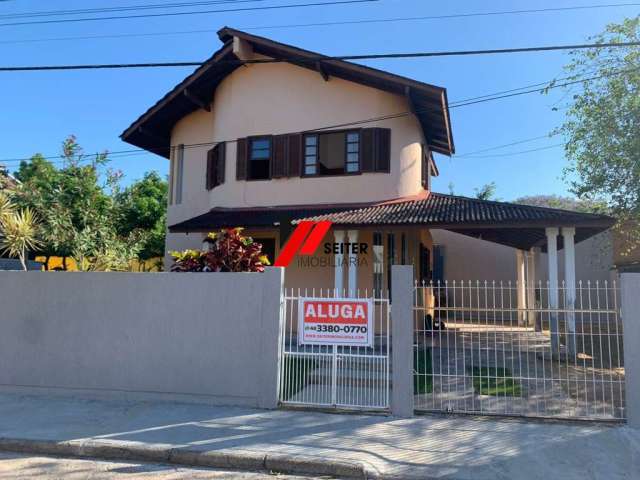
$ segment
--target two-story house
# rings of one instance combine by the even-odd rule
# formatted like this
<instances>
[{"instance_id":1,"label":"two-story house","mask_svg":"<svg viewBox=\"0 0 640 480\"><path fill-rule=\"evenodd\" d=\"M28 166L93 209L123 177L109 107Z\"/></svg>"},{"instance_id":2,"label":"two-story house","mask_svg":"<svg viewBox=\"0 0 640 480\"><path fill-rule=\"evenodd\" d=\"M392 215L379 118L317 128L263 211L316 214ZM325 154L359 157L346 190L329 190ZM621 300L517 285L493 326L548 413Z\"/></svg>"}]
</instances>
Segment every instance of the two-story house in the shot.
<instances>
[{"instance_id":1,"label":"two-story house","mask_svg":"<svg viewBox=\"0 0 640 480\"><path fill-rule=\"evenodd\" d=\"M167 251L201 247L205 233L224 227L244 226L247 233L262 242L271 259L278 255L295 225L302 219L329 220L334 223L317 253L312 257L297 256L286 271L287 287L355 289L385 289L390 287L390 265L413 264L417 280L426 280L438 275L438 263L434 256L431 229L444 229L519 249L517 278L534 274L525 266L537 250L551 248L548 265L557 272L556 248L573 249L573 244L610 227L613 220L609 217L445 195L431 191L431 177L438 175L433 153L450 156L455 152L446 89L368 67L332 58L229 28L219 30L222 48L149 109L122 134L122 140L170 159ZM363 244L365 248L334 251L332 244Z\"/></svg>"}]
</instances>

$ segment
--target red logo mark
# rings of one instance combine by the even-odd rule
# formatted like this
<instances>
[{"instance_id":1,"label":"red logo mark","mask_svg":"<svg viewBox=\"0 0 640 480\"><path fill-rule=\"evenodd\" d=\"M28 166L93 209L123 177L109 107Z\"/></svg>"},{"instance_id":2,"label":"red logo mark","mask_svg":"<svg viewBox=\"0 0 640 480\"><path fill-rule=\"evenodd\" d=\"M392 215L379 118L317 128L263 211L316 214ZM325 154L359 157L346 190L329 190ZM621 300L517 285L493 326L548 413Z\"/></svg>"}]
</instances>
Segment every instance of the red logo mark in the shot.
<instances>
[{"instance_id":1,"label":"red logo mark","mask_svg":"<svg viewBox=\"0 0 640 480\"><path fill-rule=\"evenodd\" d=\"M275 267L288 267L297 251L299 250L301 255L313 255L317 249L320 243L330 228L332 223L331 221L322 221L318 222L310 221L301 221L293 232L274 263Z\"/></svg>"}]
</instances>

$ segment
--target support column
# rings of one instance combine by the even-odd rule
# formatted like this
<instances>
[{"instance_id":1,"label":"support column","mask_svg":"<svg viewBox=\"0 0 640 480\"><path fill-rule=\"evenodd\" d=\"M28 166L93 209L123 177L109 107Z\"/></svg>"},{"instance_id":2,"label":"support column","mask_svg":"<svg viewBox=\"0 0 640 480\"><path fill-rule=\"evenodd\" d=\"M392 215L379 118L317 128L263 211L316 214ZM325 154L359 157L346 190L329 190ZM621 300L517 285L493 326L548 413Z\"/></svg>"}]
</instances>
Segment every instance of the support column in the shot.
<instances>
[{"instance_id":1,"label":"support column","mask_svg":"<svg viewBox=\"0 0 640 480\"><path fill-rule=\"evenodd\" d=\"M560 351L558 316L557 310L559 301L558 286L558 270L557 247L557 238L559 229L555 227L546 228L548 259L549 291L548 305L549 309L552 310L549 317L552 355L558 358Z\"/></svg>"},{"instance_id":2,"label":"support column","mask_svg":"<svg viewBox=\"0 0 640 480\"><path fill-rule=\"evenodd\" d=\"M413 349L414 331L413 302L413 268L409 266L403 266L393 265L391 269L392 282L394 290L393 297L391 325L392 329L391 344L392 383L391 410L393 415L403 417L412 417L414 412L413 366L414 347Z\"/></svg>"},{"instance_id":3,"label":"support column","mask_svg":"<svg viewBox=\"0 0 640 480\"><path fill-rule=\"evenodd\" d=\"M574 243L575 228L571 227L563 227L562 232L564 248L565 276L564 303L565 302L567 329L567 346L569 358L574 358L576 354L575 308L576 292L575 267L575 241Z\"/></svg>"},{"instance_id":4,"label":"support column","mask_svg":"<svg viewBox=\"0 0 640 480\"><path fill-rule=\"evenodd\" d=\"M527 289L526 293L527 299L527 323L529 327L535 327L536 331L540 331L536 319L536 272L536 265L538 253L538 249L534 247L529 250L526 254L526 277Z\"/></svg>"},{"instance_id":5,"label":"support column","mask_svg":"<svg viewBox=\"0 0 640 480\"><path fill-rule=\"evenodd\" d=\"M625 391L625 400L627 423L632 428L640 429L640 349L634 347L640 344L640 273L623 273L621 277L621 310L623 326L623 332L625 379L626 386Z\"/></svg>"},{"instance_id":6,"label":"support column","mask_svg":"<svg viewBox=\"0 0 640 480\"><path fill-rule=\"evenodd\" d=\"M516 277L517 281L517 305L518 311L517 315L518 325L522 326L526 324L526 309L527 305L526 300L526 280L525 257L525 251L518 249L516 251L516 267L517 273Z\"/></svg>"},{"instance_id":7,"label":"support column","mask_svg":"<svg viewBox=\"0 0 640 480\"><path fill-rule=\"evenodd\" d=\"M358 290L357 282L358 270L358 258L356 253L353 253L353 249L350 249L348 257L349 258L348 273L348 296L357 296ZM358 240L358 230L348 230L348 241L353 245L357 244Z\"/></svg>"},{"instance_id":8,"label":"support column","mask_svg":"<svg viewBox=\"0 0 640 480\"><path fill-rule=\"evenodd\" d=\"M334 257L335 264L334 275L334 287L336 296L343 296L344 282L343 263L344 255L341 253L336 253ZM334 238L336 243L340 244L344 243L345 239L345 231L341 230L334 230Z\"/></svg>"}]
</instances>

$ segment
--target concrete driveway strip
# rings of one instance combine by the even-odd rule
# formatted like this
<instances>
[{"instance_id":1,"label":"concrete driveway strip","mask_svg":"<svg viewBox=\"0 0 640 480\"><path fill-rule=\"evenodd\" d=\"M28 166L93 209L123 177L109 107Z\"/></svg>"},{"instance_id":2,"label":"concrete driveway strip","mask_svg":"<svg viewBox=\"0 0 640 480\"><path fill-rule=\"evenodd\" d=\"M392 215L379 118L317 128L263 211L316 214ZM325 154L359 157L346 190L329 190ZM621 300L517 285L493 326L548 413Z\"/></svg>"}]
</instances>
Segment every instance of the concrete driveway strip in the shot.
<instances>
[{"instance_id":1,"label":"concrete driveway strip","mask_svg":"<svg viewBox=\"0 0 640 480\"><path fill-rule=\"evenodd\" d=\"M566 479L640 479L640 432L627 427L588 423L563 423L487 418L424 416L407 419L379 416L334 414L280 410L270 411L179 403L94 399L2 393L0 397L0 450L143 461L247 470L270 470L296 474L310 474L357 478L425 478L473 480L561 478Z\"/></svg>"}]
</instances>

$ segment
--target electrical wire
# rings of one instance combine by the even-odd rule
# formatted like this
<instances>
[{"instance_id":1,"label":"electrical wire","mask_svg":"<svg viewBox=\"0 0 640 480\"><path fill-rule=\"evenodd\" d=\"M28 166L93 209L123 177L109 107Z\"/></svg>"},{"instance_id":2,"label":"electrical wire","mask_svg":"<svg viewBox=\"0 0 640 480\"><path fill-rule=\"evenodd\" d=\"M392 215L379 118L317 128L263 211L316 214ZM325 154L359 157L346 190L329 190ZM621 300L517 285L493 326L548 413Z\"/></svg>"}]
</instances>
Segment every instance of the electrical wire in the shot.
<instances>
[{"instance_id":1,"label":"electrical wire","mask_svg":"<svg viewBox=\"0 0 640 480\"><path fill-rule=\"evenodd\" d=\"M199 15L215 13L223 13L257 11L275 10L284 9L327 6L378 2L381 0L331 0L333 1L281 5L271 6L264 6L246 7L230 9L220 9L196 11L180 12L153 13L133 15L116 15L108 16L79 18L48 20L41 20L6 23L0 23L0 27L48 24L73 23L102 21L121 20L149 18L168 17Z\"/></svg>"},{"instance_id":2,"label":"electrical wire","mask_svg":"<svg viewBox=\"0 0 640 480\"><path fill-rule=\"evenodd\" d=\"M416 114L434 112L433 108L429 109L420 109L381 116L319 127L298 132L303 134L331 129L354 126L410 116ZM476 101L473 97L465 100L460 103L452 103L448 108L453 109L471 105L475 105L496 100L534 93L543 91L540 89L535 89L521 92L504 95L499 95L487 98L487 95L480 96ZM588 81L592 81L634 71L640 70L640 66L636 68L617 71L602 75L594 76L563 83L557 83L546 88L550 90ZM190 144L185 144L184 148L199 148L207 146L211 146L223 142L232 143L237 141L237 139L228 139ZM33 157L22 157L24 158L0 159L0 163L4 164L28 161ZM110 155L131 153L136 152L148 152L142 149L130 149L119 151L109 152ZM45 159L59 159L60 155L42 157ZM165 149L167 146L149 147L150 148ZM528 139L513 144L534 140ZM511 146L508 144L494 148L501 148L505 146ZM471 155L471 153L465 155Z\"/></svg>"},{"instance_id":3,"label":"electrical wire","mask_svg":"<svg viewBox=\"0 0 640 480\"><path fill-rule=\"evenodd\" d=\"M517 53L544 52L566 50L574 50L594 48L615 48L640 46L640 41L622 42L561 45L513 48L477 50L444 51L379 54L349 55L336 56L314 55L303 57L292 56L288 57L244 60L224 60L216 61L214 65L238 65L292 62L309 63L336 60L342 61L355 60L419 58L455 56L483 55ZM183 61L185 62L165 62L105 64L61 65L0 67L0 72L35 71L57 71L111 69L144 68L179 67L199 67L204 65L208 62Z\"/></svg>"}]
</instances>

